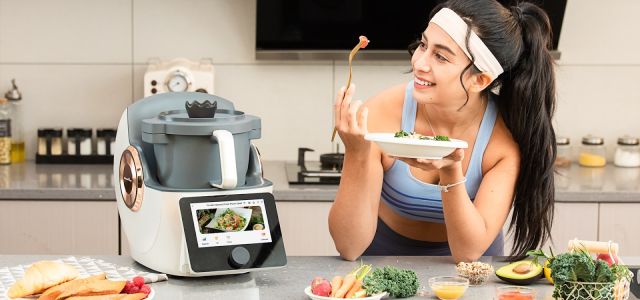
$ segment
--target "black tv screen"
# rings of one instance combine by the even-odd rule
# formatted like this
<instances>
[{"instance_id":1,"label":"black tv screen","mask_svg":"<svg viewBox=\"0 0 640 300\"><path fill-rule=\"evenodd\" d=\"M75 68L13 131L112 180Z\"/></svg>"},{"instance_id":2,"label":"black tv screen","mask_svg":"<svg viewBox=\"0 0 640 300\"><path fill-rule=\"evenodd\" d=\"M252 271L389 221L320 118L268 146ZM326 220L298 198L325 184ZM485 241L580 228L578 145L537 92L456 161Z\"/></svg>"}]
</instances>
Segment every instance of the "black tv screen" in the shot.
<instances>
[{"instance_id":1,"label":"black tv screen","mask_svg":"<svg viewBox=\"0 0 640 300\"><path fill-rule=\"evenodd\" d=\"M277 0L257 0L257 21L256 50L263 50L351 50L358 42L358 36L365 35L371 41L366 50L406 50L408 45L417 38L427 28L430 11L444 0ZM553 48L557 48L567 0L532 1L545 9L550 17L553 31ZM514 0L498 0L504 5L514 3Z\"/></svg>"}]
</instances>

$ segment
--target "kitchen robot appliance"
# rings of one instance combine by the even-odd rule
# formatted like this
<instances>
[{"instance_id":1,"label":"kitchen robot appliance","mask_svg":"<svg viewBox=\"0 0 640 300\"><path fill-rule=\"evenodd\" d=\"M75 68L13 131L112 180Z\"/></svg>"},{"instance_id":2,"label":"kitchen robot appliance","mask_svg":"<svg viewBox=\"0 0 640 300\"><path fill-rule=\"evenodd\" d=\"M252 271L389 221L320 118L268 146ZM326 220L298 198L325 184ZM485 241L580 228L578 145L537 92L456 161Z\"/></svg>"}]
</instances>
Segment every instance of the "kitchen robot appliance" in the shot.
<instances>
[{"instance_id":1,"label":"kitchen robot appliance","mask_svg":"<svg viewBox=\"0 0 640 300\"><path fill-rule=\"evenodd\" d=\"M153 95L136 102L127 108L120 119L114 149L114 179L118 210L123 228L129 242L132 259L151 269L176 276L203 276L243 273L253 270L277 268L286 265L286 256L272 189L272 183L262 177L262 165L259 153L251 141L261 137L261 119L236 110L232 102L210 94L191 92L177 92Z\"/></svg>"}]
</instances>

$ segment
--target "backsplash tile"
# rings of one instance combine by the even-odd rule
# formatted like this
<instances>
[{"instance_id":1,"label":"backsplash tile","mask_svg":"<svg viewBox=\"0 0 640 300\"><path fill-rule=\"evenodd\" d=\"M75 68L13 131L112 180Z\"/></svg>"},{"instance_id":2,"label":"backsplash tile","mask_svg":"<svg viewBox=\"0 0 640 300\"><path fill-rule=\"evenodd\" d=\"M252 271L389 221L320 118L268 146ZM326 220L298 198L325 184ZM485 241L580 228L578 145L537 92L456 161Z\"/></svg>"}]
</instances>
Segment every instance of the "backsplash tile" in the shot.
<instances>
[{"instance_id":1,"label":"backsplash tile","mask_svg":"<svg viewBox=\"0 0 640 300\"><path fill-rule=\"evenodd\" d=\"M198 61L202 58L211 58L214 63L240 63L253 61L255 56L255 36L256 0L189 0L179 1L135 0L133 4L134 24L133 23L134 40L133 50L135 63L146 63L150 57L157 57L163 60L168 60L179 57L183 57L191 60Z\"/></svg>"},{"instance_id":2,"label":"backsplash tile","mask_svg":"<svg viewBox=\"0 0 640 300\"><path fill-rule=\"evenodd\" d=\"M640 64L640 58L637 54L640 47L637 30L640 26L640 18L637 17L637 13L640 9L640 1L618 0L603 1L595 0L584 0L576 1L567 1L567 5L558 47L562 54L560 62L564 64L595 65L621 65Z\"/></svg>"},{"instance_id":3,"label":"backsplash tile","mask_svg":"<svg viewBox=\"0 0 640 300\"><path fill-rule=\"evenodd\" d=\"M298 147L306 147L316 150L307 155L308 160L318 160L320 154L332 151L330 139L333 119L332 114L332 67L319 65L242 65L230 66L216 66L215 87L216 95L232 101L237 109L251 115L259 116L262 121L262 137L255 142L265 160L296 160Z\"/></svg>"},{"instance_id":4,"label":"backsplash tile","mask_svg":"<svg viewBox=\"0 0 640 300\"><path fill-rule=\"evenodd\" d=\"M618 137L628 134L640 138L640 118L638 118L638 111L640 103L640 96L637 92L637 87L640 82L640 66L561 66L557 68L558 104L554 125L557 135L571 138L573 160L577 162L578 150L582 137L590 134L604 138L607 152L607 161L612 162L614 152Z\"/></svg>"},{"instance_id":5,"label":"backsplash tile","mask_svg":"<svg viewBox=\"0 0 640 300\"><path fill-rule=\"evenodd\" d=\"M4 92L10 88L10 80L16 77L16 82L22 94L23 131L25 135L26 157L30 160L35 159L37 132L38 127L61 127L65 128L77 127L100 128L117 128L119 120L126 107L132 103L131 72L131 66L112 65L4 65L0 69L0 91Z\"/></svg>"},{"instance_id":6,"label":"backsplash tile","mask_svg":"<svg viewBox=\"0 0 640 300\"><path fill-rule=\"evenodd\" d=\"M132 59L131 42L131 0L59 0L55 1L41 0L20 1L16 0L0 0L0 62L7 63L131 63Z\"/></svg>"}]
</instances>

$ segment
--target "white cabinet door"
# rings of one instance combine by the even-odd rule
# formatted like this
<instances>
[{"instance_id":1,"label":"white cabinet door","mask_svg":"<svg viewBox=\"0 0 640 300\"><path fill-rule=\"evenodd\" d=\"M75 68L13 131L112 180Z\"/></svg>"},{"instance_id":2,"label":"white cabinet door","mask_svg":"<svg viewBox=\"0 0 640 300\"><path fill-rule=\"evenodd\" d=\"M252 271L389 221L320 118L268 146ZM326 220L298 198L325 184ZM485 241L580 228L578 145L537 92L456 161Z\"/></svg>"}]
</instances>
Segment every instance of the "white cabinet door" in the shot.
<instances>
[{"instance_id":1,"label":"white cabinet door","mask_svg":"<svg viewBox=\"0 0 640 300\"><path fill-rule=\"evenodd\" d=\"M554 253L560 253L567 252L567 247L568 241L577 238L583 240L590 240L594 241L598 240L598 203L577 203L557 202L555 205L555 213L551 233ZM505 237L505 255L509 255L514 241L510 235ZM546 253L549 253L549 246L552 246L551 241L547 241L543 248ZM502 230L506 234L511 217L511 213Z\"/></svg>"},{"instance_id":2,"label":"white cabinet door","mask_svg":"<svg viewBox=\"0 0 640 300\"><path fill-rule=\"evenodd\" d=\"M109 201L50 201L4 200L0 202L0 254L16 254L27 255L31 254L78 255L118 255L118 217L115 202Z\"/></svg>"},{"instance_id":3,"label":"white cabinet door","mask_svg":"<svg viewBox=\"0 0 640 300\"><path fill-rule=\"evenodd\" d=\"M328 228L328 215L333 202L288 201L277 201L276 204L287 256L336 256L340 254L336 250Z\"/></svg>"},{"instance_id":4,"label":"white cabinet door","mask_svg":"<svg viewBox=\"0 0 640 300\"><path fill-rule=\"evenodd\" d=\"M608 241L610 240L619 244L620 255L625 256L640 256L640 203L602 203L600 206L600 241Z\"/></svg>"}]
</instances>

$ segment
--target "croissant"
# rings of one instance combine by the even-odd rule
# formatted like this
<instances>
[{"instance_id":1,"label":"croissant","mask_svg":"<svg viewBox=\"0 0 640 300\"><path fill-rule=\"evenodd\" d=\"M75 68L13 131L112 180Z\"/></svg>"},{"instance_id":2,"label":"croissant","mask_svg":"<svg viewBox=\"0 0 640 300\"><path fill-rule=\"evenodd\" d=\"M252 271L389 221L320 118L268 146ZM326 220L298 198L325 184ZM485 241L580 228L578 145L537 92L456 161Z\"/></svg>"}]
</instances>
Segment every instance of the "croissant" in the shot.
<instances>
[{"instance_id":1,"label":"croissant","mask_svg":"<svg viewBox=\"0 0 640 300\"><path fill-rule=\"evenodd\" d=\"M70 265L62 263L58 263L50 261L39 261L30 266L25 273L24 276L14 283L7 292L8 297L12 299L18 298L30 295L38 294L53 286L78 278L80 275L77 269Z\"/></svg>"},{"instance_id":2,"label":"croissant","mask_svg":"<svg viewBox=\"0 0 640 300\"><path fill-rule=\"evenodd\" d=\"M59 285L51 287L41 294L38 300L55 300L59 295L68 290L72 290L79 286L85 285L85 284L93 282L100 280L104 280L106 278L106 274L96 275L91 277L69 281Z\"/></svg>"}]
</instances>

